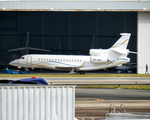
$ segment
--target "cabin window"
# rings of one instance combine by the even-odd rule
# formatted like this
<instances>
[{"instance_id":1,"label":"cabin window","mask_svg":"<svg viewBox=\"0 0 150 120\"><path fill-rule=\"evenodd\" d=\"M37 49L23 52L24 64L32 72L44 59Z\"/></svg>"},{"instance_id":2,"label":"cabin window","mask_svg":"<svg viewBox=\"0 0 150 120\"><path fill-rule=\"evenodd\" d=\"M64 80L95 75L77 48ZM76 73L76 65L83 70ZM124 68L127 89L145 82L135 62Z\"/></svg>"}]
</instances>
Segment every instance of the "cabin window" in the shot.
<instances>
[{"instance_id":1,"label":"cabin window","mask_svg":"<svg viewBox=\"0 0 150 120\"><path fill-rule=\"evenodd\" d=\"M47 60L48 62L48 57Z\"/></svg>"},{"instance_id":2,"label":"cabin window","mask_svg":"<svg viewBox=\"0 0 150 120\"><path fill-rule=\"evenodd\" d=\"M26 57L21 57L21 59L24 59Z\"/></svg>"},{"instance_id":3,"label":"cabin window","mask_svg":"<svg viewBox=\"0 0 150 120\"><path fill-rule=\"evenodd\" d=\"M79 61L82 62L82 60Z\"/></svg>"},{"instance_id":4,"label":"cabin window","mask_svg":"<svg viewBox=\"0 0 150 120\"><path fill-rule=\"evenodd\" d=\"M74 61L76 62L76 58Z\"/></svg>"},{"instance_id":5,"label":"cabin window","mask_svg":"<svg viewBox=\"0 0 150 120\"><path fill-rule=\"evenodd\" d=\"M40 60L40 58L37 59Z\"/></svg>"},{"instance_id":6,"label":"cabin window","mask_svg":"<svg viewBox=\"0 0 150 120\"><path fill-rule=\"evenodd\" d=\"M40 59L43 60L43 58Z\"/></svg>"}]
</instances>

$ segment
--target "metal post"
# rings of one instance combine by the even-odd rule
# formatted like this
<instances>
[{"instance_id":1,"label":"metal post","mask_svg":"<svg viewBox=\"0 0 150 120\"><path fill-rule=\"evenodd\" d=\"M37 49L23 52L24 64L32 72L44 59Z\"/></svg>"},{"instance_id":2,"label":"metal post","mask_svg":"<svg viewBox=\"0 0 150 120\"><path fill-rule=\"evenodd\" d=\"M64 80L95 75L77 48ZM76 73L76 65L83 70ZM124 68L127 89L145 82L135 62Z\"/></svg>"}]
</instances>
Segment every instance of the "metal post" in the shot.
<instances>
[{"instance_id":1,"label":"metal post","mask_svg":"<svg viewBox=\"0 0 150 120\"><path fill-rule=\"evenodd\" d=\"M121 107L124 106L124 113L126 113L126 108L124 104L122 104L121 103L120 108L118 112L121 113Z\"/></svg>"},{"instance_id":2,"label":"metal post","mask_svg":"<svg viewBox=\"0 0 150 120\"><path fill-rule=\"evenodd\" d=\"M29 32L27 32L26 45L26 54L30 53L29 52Z\"/></svg>"},{"instance_id":3,"label":"metal post","mask_svg":"<svg viewBox=\"0 0 150 120\"><path fill-rule=\"evenodd\" d=\"M114 109L114 114L115 112L115 106L112 102L112 104L110 104L109 113L113 113L111 111L111 105L113 105Z\"/></svg>"}]
</instances>

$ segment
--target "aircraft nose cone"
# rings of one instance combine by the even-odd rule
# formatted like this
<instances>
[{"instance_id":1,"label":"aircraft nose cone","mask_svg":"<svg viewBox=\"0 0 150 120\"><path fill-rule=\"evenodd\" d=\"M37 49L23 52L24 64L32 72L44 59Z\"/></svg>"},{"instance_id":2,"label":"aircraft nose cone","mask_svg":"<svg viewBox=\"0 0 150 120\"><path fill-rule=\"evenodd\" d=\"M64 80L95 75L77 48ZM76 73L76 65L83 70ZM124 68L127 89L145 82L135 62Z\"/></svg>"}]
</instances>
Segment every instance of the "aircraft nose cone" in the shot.
<instances>
[{"instance_id":1,"label":"aircraft nose cone","mask_svg":"<svg viewBox=\"0 0 150 120\"><path fill-rule=\"evenodd\" d=\"M15 66L15 61L12 61L8 64L14 66Z\"/></svg>"},{"instance_id":2,"label":"aircraft nose cone","mask_svg":"<svg viewBox=\"0 0 150 120\"><path fill-rule=\"evenodd\" d=\"M13 65L13 64L12 60L9 64L9 65Z\"/></svg>"}]
</instances>

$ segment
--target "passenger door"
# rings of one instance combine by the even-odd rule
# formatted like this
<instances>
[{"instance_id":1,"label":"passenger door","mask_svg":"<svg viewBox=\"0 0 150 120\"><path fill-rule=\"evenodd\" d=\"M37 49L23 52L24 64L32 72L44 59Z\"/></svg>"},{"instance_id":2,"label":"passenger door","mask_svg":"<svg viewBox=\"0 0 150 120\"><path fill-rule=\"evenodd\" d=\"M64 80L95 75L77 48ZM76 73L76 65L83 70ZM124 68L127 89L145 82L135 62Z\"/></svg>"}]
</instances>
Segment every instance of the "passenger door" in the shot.
<instances>
[{"instance_id":1,"label":"passenger door","mask_svg":"<svg viewBox=\"0 0 150 120\"><path fill-rule=\"evenodd\" d=\"M32 57L30 56L28 56L26 60L27 67L31 67L32 69Z\"/></svg>"}]
</instances>

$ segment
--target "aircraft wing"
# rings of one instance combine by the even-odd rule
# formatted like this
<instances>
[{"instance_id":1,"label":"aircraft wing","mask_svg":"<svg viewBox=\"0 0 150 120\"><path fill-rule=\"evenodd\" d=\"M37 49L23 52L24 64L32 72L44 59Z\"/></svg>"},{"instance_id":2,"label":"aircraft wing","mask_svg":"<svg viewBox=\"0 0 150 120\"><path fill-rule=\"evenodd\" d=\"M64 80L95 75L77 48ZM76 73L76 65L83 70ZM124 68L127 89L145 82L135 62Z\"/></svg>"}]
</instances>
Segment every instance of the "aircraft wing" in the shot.
<instances>
[{"instance_id":1,"label":"aircraft wing","mask_svg":"<svg viewBox=\"0 0 150 120\"><path fill-rule=\"evenodd\" d=\"M42 49L30 47L28 47L28 49L36 50L41 51L51 52L51 50ZM8 50L9 52L22 50L26 50L27 48L25 47L20 48L12 49Z\"/></svg>"},{"instance_id":2,"label":"aircraft wing","mask_svg":"<svg viewBox=\"0 0 150 120\"><path fill-rule=\"evenodd\" d=\"M78 64L68 64L60 63L59 65L53 66L57 69L68 68L73 68L84 67L85 66L85 62Z\"/></svg>"},{"instance_id":3,"label":"aircraft wing","mask_svg":"<svg viewBox=\"0 0 150 120\"><path fill-rule=\"evenodd\" d=\"M7 50L10 52L14 51L25 50L27 48L25 47L21 47L23 48L19 48Z\"/></svg>"},{"instance_id":4,"label":"aircraft wing","mask_svg":"<svg viewBox=\"0 0 150 120\"><path fill-rule=\"evenodd\" d=\"M30 47L28 48L32 50L42 51L51 52L51 50L42 49Z\"/></svg>"}]
</instances>

